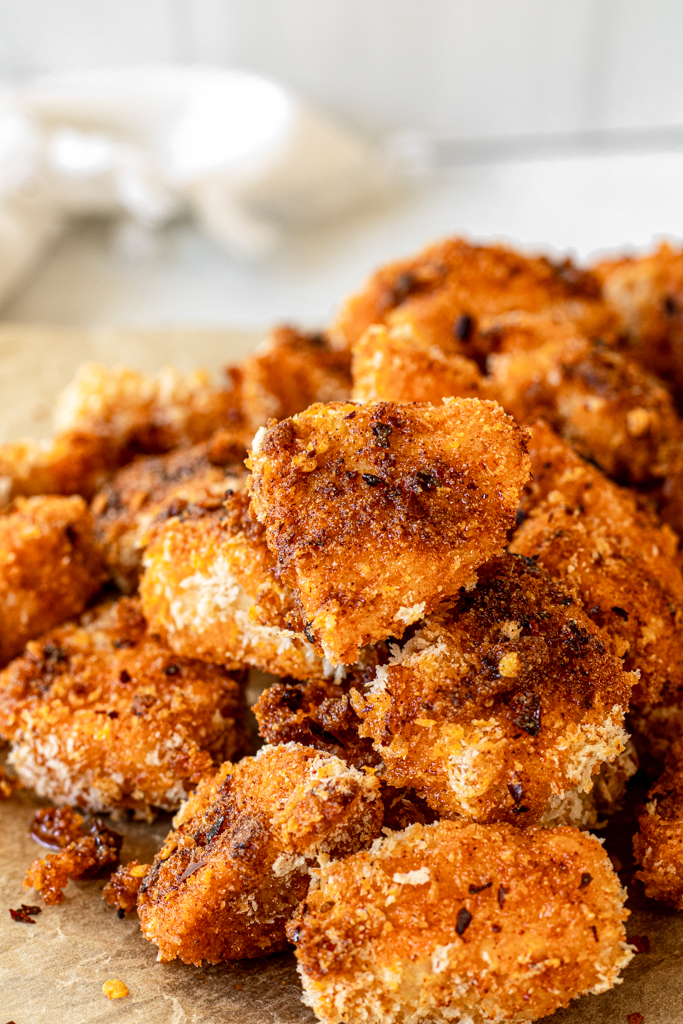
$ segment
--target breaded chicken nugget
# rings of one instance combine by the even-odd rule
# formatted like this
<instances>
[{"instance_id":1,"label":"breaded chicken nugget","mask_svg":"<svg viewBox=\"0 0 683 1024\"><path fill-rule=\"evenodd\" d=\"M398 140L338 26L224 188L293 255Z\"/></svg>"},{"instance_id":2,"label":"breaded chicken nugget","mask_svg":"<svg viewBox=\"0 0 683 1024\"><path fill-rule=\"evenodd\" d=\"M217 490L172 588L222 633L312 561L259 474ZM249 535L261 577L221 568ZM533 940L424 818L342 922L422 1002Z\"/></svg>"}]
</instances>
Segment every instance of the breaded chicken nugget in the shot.
<instances>
[{"instance_id":1,"label":"breaded chicken nugget","mask_svg":"<svg viewBox=\"0 0 683 1024\"><path fill-rule=\"evenodd\" d=\"M326 669L308 641L292 632L301 628L291 591L277 582L271 571L275 561L265 542L263 527L248 516L249 496L236 492L216 511L194 506L162 525L145 552L140 591L143 610L153 632L160 634L173 650L188 657L196 657L231 667L254 666L278 675L304 679L324 677ZM270 624L263 624L264 616Z\"/></svg>"},{"instance_id":2,"label":"breaded chicken nugget","mask_svg":"<svg viewBox=\"0 0 683 1024\"><path fill-rule=\"evenodd\" d=\"M651 254L642 256L624 256L597 263L591 270L601 282L605 300L617 314L619 327L624 336L628 352L643 365L666 381L680 402L683 397L683 249L664 243Z\"/></svg>"},{"instance_id":3,"label":"breaded chicken nugget","mask_svg":"<svg viewBox=\"0 0 683 1024\"><path fill-rule=\"evenodd\" d=\"M254 432L244 428L240 389L231 383L222 388L213 385L204 370L183 375L173 368L167 368L151 378L126 367L108 368L99 364L85 364L58 399L54 437L44 441L19 441L0 446L0 492L6 501L17 495L80 493L89 499L111 474L139 454L163 453L181 444L191 444L205 440L220 428L229 428L246 444Z\"/></svg>"},{"instance_id":4,"label":"breaded chicken nugget","mask_svg":"<svg viewBox=\"0 0 683 1024\"><path fill-rule=\"evenodd\" d=\"M90 597L99 590L105 579L101 554L93 538L92 520L82 497L47 497L17 498L7 512L0 514L0 666L24 649L26 642L69 617L81 613Z\"/></svg>"},{"instance_id":5,"label":"breaded chicken nugget","mask_svg":"<svg viewBox=\"0 0 683 1024\"><path fill-rule=\"evenodd\" d=\"M306 1001L323 1024L401 1024L408 1021L443 1022L530 1021L549 1014L582 994L602 992L612 987L634 954L625 941L625 893L598 840L569 828L516 830L508 825L460 825L445 820L429 826L416 825L376 842L370 850L321 867L317 881L287 928L294 944Z\"/></svg>"},{"instance_id":6,"label":"breaded chicken nugget","mask_svg":"<svg viewBox=\"0 0 683 1024\"><path fill-rule=\"evenodd\" d=\"M472 344L478 318L514 311L543 312L557 319L569 319L589 336L610 337L614 330L614 315L602 299L599 282L590 272L580 270L568 260L556 264L543 257L530 257L498 245L476 245L457 237L432 244L416 256L385 265L370 278L363 289L344 303L329 333L332 343L342 348L355 346L370 325L383 323L390 327L408 324L426 344L476 358Z\"/></svg>"},{"instance_id":7,"label":"breaded chicken nugget","mask_svg":"<svg viewBox=\"0 0 683 1024\"><path fill-rule=\"evenodd\" d=\"M557 324L542 316L512 315L496 322L487 333L496 338L495 351L489 358L491 392L506 410L525 423L542 417L583 456L592 460L609 476L623 483L640 483L660 480L668 474L674 453L681 447L683 428L670 394L664 385L627 355L613 351L580 335L570 323Z\"/></svg>"},{"instance_id":8,"label":"breaded chicken nugget","mask_svg":"<svg viewBox=\"0 0 683 1024\"><path fill-rule=\"evenodd\" d=\"M614 652L623 662L624 668L640 674L630 699L637 707L657 701L664 688L669 692L683 691L683 650L680 639L683 626L683 577L677 565L677 541L668 527L659 527L639 508L633 493L611 483L594 467L584 462L542 422L531 427L530 451L533 479L524 503L528 516L513 536L509 551L535 559L553 578L565 580L577 589L588 616L610 636Z\"/></svg>"},{"instance_id":9,"label":"breaded chicken nugget","mask_svg":"<svg viewBox=\"0 0 683 1024\"><path fill-rule=\"evenodd\" d=\"M385 325L375 325L368 328L354 348L352 368L353 381L352 400L360 402L383 401L440 403L445 397L487 397L484 380L476 363L460 354L446 354L437 346L421 342L409 324L388 329Z\"/></svg>"},{"instance_id":10,"label":"breaded chicken nugget","mask_svg":"<svg viewBox=\"0 0 683 1024\"><path fill-rule=\"evenodd\" d=\"M300 412L316 402L342 401L348 399L351 387L350 353L333 349L324 334L302 332L287 326L282 326L273 330L258 349L240 365L242 380L242 402L246 420L253 433L271 418L280 420Z\"/></svg>"},{"instance_id":11,"label":"breaded chicken nugget","mask_svg":"<svg viewBox=\"0 0 683 1024\"><path fill-rule=\"evenodd\" d=\"M463 593L454 605L426 620L402 649L397 646L388 665L377 668L375 680L366 692L351 691L352 706L363 722L359 734L371 737L385 765L384 780L393 785L411 787L443 816L488 822L505 820L524 826L551 812L574 787L589 792L593 775L604 761L612 761L625 747L624 717L635 675L622 671L619 661L608 651L608 640L577 605L572 592L553 580L533 560L507 554L480 568L477 588Z\"/></svg>"},{"instance_id":12,"label":"breaded chicken nugget","mask_svg":"<svg viewBox=\"0 0 683 1024\"><path fill-rule=\"evenodd\" d=\"M512 525L521 489L529 474L524 431L494 403L471 399L448 399L440 405L386 403L317 405L256 435L250 459L252 512L266 528L266 540L277 560L276 571L281 582L298 593L308 639L315 640L331 663L356 663L359 649L392 635L400 638L408 627L462 587L474 585L477 566L503 549L506 530Z\"/></svg>"},{"instance_id":13,"label":"breaded chicken nugget","mask_svg":"<svg viewBox=\"0 0 683 1024\"><path fill-rule=\"evenodd\" d=\"M291 742L282 746L262 748L255 758L246 758L237 765L226 763L215 776L202 782L176 818L176 830L170 833L140 889L137 906L143 935L159 947L159 960L168 961L178 957L186 963L217 962L274 953L286 948L285 924L310 887L309 869L321 858L340 857L367 847L380 832L383 810L377 779L347 766L343 761Z\"/></svg>"},{"instance_id":14,"label":"breaded chicken nugget","mask_svg":"<svg viewBox=\"0 0 683 1024\"><path fill-rule=\"evenodd\" d=\"M140 817L152 818L153 808L176 809L190 788L217 763L243 749L243 678L202 662L178 657L147 631L137 601L125 598L100 605L77 623L66 624L29 643L25 653L0 673L0 736L13 742L9 760L23 783L58 804L74 804L97 811L132 809Z\"/></svg>"},{"instance_id":15,"label":"breaded chicken nugget","mask_svg":"<svg viewBox=\"0 0 683 1024\"><path fill-rule=\"evenodd\" d=\"M118 587L127 594L136 590L141 570L142 554L160 524L191 506L218 508L227 491L240 490L246 483L246 470L242 462L246 453L230 431L219 431L211 440L188 448L180 448L165 455L142 457L118 472L96 495L91 506L97 540L102 546L107 567Z\"/></svg>"},{"instance_id":16,"label":"breaded chicken nugget","mask_svg":"<svg viewBox=\"0 0 683 1024\"><path fill-rule=\"evenodd\" d=\"M639 832L634 838L634 855L641 868L635 875L644 883L646 895L651 898L665 901L678 910L683 910L683 740L679 739L670 749L665 770L648 794L648 802L639 817Z\"/></svg>"}]
</instances>

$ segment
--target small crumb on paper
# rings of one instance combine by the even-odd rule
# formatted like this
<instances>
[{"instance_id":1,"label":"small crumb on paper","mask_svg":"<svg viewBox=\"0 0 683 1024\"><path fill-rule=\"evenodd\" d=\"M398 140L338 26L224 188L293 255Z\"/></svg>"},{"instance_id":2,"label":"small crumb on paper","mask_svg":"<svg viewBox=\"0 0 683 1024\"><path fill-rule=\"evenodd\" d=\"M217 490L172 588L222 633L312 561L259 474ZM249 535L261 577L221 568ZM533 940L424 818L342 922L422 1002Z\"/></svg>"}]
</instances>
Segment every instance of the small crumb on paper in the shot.
<instances>
[{"instance_id":1,"label":"small crumb on paper","mask_svg":"<svg viewBox=\"0 0 683 1024\"><path fill-rule=\"evenodd\" d=\"M102 987L102 991L110 1000L118 998L122 998L129 995L129 989L121 980L109 980L104 983Z\"/></svg>"},{"instance_id":2,"label":"small crumb on paper","mask_svg":"<svg viewBox=\"0 0 683 1024\"><path fill-rule=\"evenodd\" d=\"M639 1012L633 1012L635 1013L628 1014L627 1017L628 1024L644 1024L645 1017Z\"/></svg>"}]
</instances>

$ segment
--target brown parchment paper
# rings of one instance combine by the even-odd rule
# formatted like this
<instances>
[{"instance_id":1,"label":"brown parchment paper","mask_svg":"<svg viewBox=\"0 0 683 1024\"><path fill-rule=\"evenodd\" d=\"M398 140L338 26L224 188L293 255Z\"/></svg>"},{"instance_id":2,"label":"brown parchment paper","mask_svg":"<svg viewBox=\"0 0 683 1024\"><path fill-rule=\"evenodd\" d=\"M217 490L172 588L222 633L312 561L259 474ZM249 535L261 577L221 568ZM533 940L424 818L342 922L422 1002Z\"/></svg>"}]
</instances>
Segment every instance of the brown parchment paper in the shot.
<instances>
[{"instance_id":1,"label":"brown parchment paper","mask_svg":"<svg viewBox=\"0 0 683 1024\"><path fill-rule=\"evenodd\" d=\"M21 791L0 804L0 1024L100 1024L313 1024L313 1014L303 1006L292 955L287 954L239 964L198 969L180 964L157 964L155 948L141 937L135 915L122 920L100 899L104 881L69 883L63 905L44 908L34 925L12 922L7 909L41 901L35 892L21 887L25 872L32 859L48 853L27 836L28 825L39 801ZM0 324L0 440L47 433L53 398L84 359L97 359L109 363L126 362L151 372L166 362L188 369L199 364L213 369L244 356L261 335L229 330L116 331L91 333ZM606 832L607 848L623 866L619 874L629 889L628 935L648 936L651 951L637 955L625 972L623 984L607 994L585 997L552 1017L553 1024L627 1024L629 1015L641 1013L646 1024L683 1024L683 917L643 897L641 883L632 882L631 837L635 829L634 809L645 793L636 786L626 809ZM125 834L122 858L149 862L170 827L170 817L151 825L123 822L113 825ZM131 991L127 998L110 1001L101 992L104 981L121 978Z\"/></svg>"}]
</instances>

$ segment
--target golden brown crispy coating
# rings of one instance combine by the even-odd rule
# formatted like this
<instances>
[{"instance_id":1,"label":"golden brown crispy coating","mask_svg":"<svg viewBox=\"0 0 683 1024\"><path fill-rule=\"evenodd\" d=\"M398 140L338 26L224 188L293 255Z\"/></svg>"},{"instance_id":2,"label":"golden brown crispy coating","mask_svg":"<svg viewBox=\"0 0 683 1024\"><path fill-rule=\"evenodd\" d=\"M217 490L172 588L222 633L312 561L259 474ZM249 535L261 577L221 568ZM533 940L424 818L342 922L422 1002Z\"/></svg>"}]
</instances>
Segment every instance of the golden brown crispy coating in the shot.
<instances>
[{"instance_id":1,"label":"golden brown crispy coating","mask_svg":"<svg viewBox=\"0 0 683 1024\"><path fill-rule=\"evenodd\" d=\"M627 349L636 359L667 382L680 401L683 396L683 249L664 243L650 255L622 257L598 263L591 269L601 282L605 299L616 312L620 330L623 334Z\"/></svg>"},{"instance_id":2,"label":"golden brown crispy coating","mask_svg":"<svg viewBox=\"0 0 683 1024\"><path fill-rule=\"evenodd\" d=\"M588 336L611 337L615 318L602 299L598 280L589 272L580 270L568 260L556 264L543 257L529 257L499 245L475 245L463 239L453 238L432 244L415 256L385 265L369 279L362 291L348 299L342 307L329 333L333 344L342 348L355 346L370 325L382 323L390 327L407 324L428 344L475 358L472 351L476 324L480 318L514 311L543 312L557 319L571 319Z\"/></svg>"},{"instance_id":3,"label":"golden brown crispy coating","mask_svg":"<svg viewBox=\"0 0 683 1024\"><path fill-rule=\"evenodd\" d=\"M210 441L186 448L181 448L164 455L143 457L121 470L98 492L92 503L96 538L103 548L106 564L116 584L127 594L136 590L140 574L143 551L162 523L191 506L219 508L226 492L240 489L247 482L243 460L246 453L230 431L219 431Z\"/></svg>"},{"instance_id":4,"label":"golden brown crispy coating","mask_svg":"<svg viewBox=\"0 0 683 1024\"><path fill-rule=\"evenodd\" d=\"M491 392L503 406L521 422L529 422L542 417L581 454L598 464L607 475L621 482L638 483L660 480L668 474L671 461L683 438L683 428L670 394L664 385L628 356L611 350L580 335L570 323L557 324L541 316L513 315L495 322L488 331L495 352L489 358Z\"/></svg>"},{"instance_id":5,"label":"golden brown crispy coating","mask_svg":"<svg viewBox=\"0 0 683 1024\"><path fill-rule=\"evenodd\" d=\"M126 598L99 606L76 623L67 623L36 640L0 674L0 736L13 742L9 760L24 784L57 803L75 804L97 811L132 809L138 816L152 817L153 808L176 809L190 788L217 763L243 749L242 704L243 679L219 667L180 657L149 633L136 601Z\"/></svg>"},{"instance_id":6,"label":"golden brown crispy coating","mask_svg":"<svg viewBox=\"0 0 683 1024\"><path fill-rule=\"evenodd\" d=\"M85 826L82 820L78 827L73 829L73 838L57 852L44 859L37 858L29 867L24 882L24 888L34 888L39 891L45 903L49 905L62 903L65 897L62 891L71 879L94 878L113 867L118 861L124 836L107 827L101 818L95 818Z\"/></svg>"},{"instance_id":7,"label":"golden brown crispy coating","mask_svg":"<svg viewBox=\"0 0 683 1024\"><path fill-rule=\"evenodd\" d=\"M626 746L623 722L635 676L624 671L608 649L608 641L575 602L573 592L551 578L532 560L507 554L480 568L477 588L461 595L456 604L426 620L402 649L396 647L389 665L377 668L375 680L364 694L352 690L351 703L363 722L359 733L371 737L385 765L384 779L392 785L413 787L441 816L482 821L506 820L524 827L554 808L571 789L591 790L591 777L605 760L613 760Z\"/></svg>"},{"instance_id":8,"label":"golden brown crispy coating","mask_svg":"<svg viewBox=\"0 0 683 1024\"><path fill-rule=\"evenodd\" d=\"M226 763L215 777L202 782L176 819L176 830L170 833L141 887L137 907L144 936L159 946L159 960L168 961L176 957L193 964L260 956L286 949L285 924L310 885L309 869L321 858L339 857L367 847L380 832L383 810L378 781L333 757L294 743L261 749L255 758L246 758L237 765Z\"/></svg>"},{"instance_id":9,"label":"golden brown crispy coating","mask_svg":"<svg viewBox=\"0 0 683 1024\"><path fill-rule=\"evenodd\" d=\"M579 995L610 989L634 954L625 943L623 890L598 840L569 828L516 830L507 825L464 825L444 821L428 826L416 825L374 843L370 850L321 867L318 880L287 929L294 943L306 1001L324 1024L390 1024L463 1020L476 1024L488 1021L530 1021L551 1013Z\"/></svg>"},{"instance_id":10,"label":"golden brown crispy coating","mask_svg":"<svg viewBox=\"0 0 683 1024\"><path fill-rule=\"evenodd\" d=\"M441 403L444 397L487 397L485 382L476 363L460 354L446 354L440 347L422 342L408 324L389 329L383 325L370 326L354 347L352 369L353 381L352 400L360 402L381 401Z\"/></svg>"},{"instance_id":11,"label":"golden brown crispy coating","mask_svg":"<svg viewBox=\"0 0 683 1024\"><path fill-rule=\"evenodd\" d=\"M316 333L307 334L287 326L282 326L273 330L260 347L240 365L242 380L242 402L246 420L253 433L272 418L279 420L291 416L317 402L342 401L348 399L351 387L350 354L331 347L325 335Z\"/></svg>"},{"instance_id":12,"label":"golden brown crispy coating","mask_svg":"<svg viewBox=\"0 0 683 1024\"><path fill-rule=\"evenodd\" d=\"M18 495L78 493L90 498L113 472L139 454L161 453L183 444L193 444L207 439L219 428L229 428L245 445L253 434L244 425L238 375L225 387L214 386L203 370L184 375L169 366L152 378L125 367L110 368L93 363L84 365L59 398L55 420L55 436L47 441L20 441L0 446L0 490L5 501Z\"/></svg>"},{"instance_id":13,"label":"golden brown crispy coating","mask_svg":"<svg viewBox=\"0 0 683 1024\"><path fill-rule=\"evenodd\" d=\"M474 583L478 566L503 548L506 531L511 527L522 487L529 474L524 431L494 403L468 399L447 399L440 405L383 403L317 405L256 435L250 459L252 511L265 526L267 543L277 559L276 571L282 583L296 590L309 639L315 640L331 663L356 663L359 649L392 635L400 638L408 625L432 611L443 599Z\"/></svg>"},{"instance_id":14,"label":"golden brown crispy coating","mask_svg":"<svg viewBox=\"0 0 683 1024\"><path fill-rule=\"evenodd\" d=\"M152 864L141 864L137 859L119 867L111 876L102 893L103 899L117 910L118 918L123 918L126 913L136 910L138 894L144 878L151 871Z\"/></svg>"},{"instance_id":15,"label":"golden brown crispy coating","mask_svg":"<svg viewBox=\"0 0 683 1024\"><path fill-rule=\"evenodd\" d=\"M23 649L27 641L71 616L80 614L91 596L99 590L105 579L101 554L94 540L92 520L82 497L49 497L17 498L6 513L0 514L0 666Z\"/></svg>"},{"instance_id":16,"label":"golden brown crispy coating","mask_svg":"<svg viewBox=\"0 0 683 1024\"><path fill-rule=\"evenodd\" d=\"M683 910L683 740L678 739L669 752L665 770L648 794L648 802L639 817L639 832L634 838L634 856L642 869L635 874L644 884L646 895L651 898L666 901L678 910Z\"/></svg>"},{"instance_id":17,"label":"golden brown crispy coating","mask_svg":"<svg viewBox=\"0 0 683 1024\"><path fill-rule=\"evenodd\" d=\"M536 559L553 578L565 580L578 590L587 615L610 636L614 653L623 660L624 669L641 673L632 693L632 703L638 706L655 702L665 688L670 694L683 689L683 653L680 637L683 626L683 577L676 563L677 542L669 528L657 526L646 513L640 510L633 493L611 483L595 468L582 460L542 422L532 426L529 447L533 476L523 503L528 515L513 536L509 551Z\"/></svg>"},{"instance_id":18,"label":"golden brown crispy coating","mask_svg":"<svg viewBox=\"0 0 683 1024\"><path fill-rule=\"evenodd\" d=\"M363 676L370 680L374 675L376 665L369 665L363 671L347 675L345 679L338 681L333 677L305 682L281 681L270 686L263 692L252 709L256 717L260 736L269 744L297 742L340 757L353 767L376 766L380 759L370 739L359 737L360 721L349 700L349 690L354 684L363 689Z\"/></svg>"},{"instance_id":19,"label":"golden brown crispy coating","mask_svg":"<svg viewBox=\"0 0 683 1024\"><path fill-rule=\"evenodd\" d=\"M143 610L152 631L161 635L172 649L182 654L233 667L251 665L276 674L303 678L323 678L325 668L309 642L291 632L300 625L290 591L278 583L270 571L275 561L265 542L263 527L248 516L248 495L239 492L227 497L223 507L213 511L194 506L162 526L145 552L140 591Z\"/></svg>"}]
</instances>

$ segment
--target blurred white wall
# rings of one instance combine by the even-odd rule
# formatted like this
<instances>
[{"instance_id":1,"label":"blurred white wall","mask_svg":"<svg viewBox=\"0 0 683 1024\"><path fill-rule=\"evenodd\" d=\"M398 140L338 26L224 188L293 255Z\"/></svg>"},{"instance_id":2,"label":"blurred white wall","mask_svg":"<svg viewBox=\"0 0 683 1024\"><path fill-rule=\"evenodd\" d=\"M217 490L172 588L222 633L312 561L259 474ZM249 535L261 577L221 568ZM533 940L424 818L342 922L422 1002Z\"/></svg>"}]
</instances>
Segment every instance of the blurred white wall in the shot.
<instances>
[{"instance_id":1,"label":"blurred white wall","mask_svg":"<svg viewBox=\"0 0 683 1024\"><path fill-rule=\"evenodd\" d=\"M683 127L683 3L679 0L0 0L0 77L16 80L51 71L161 61L228 64L274 76L348 121L374 134L400 129L415 129L445 140L474 140L547 133L567 133Z\"/></svg>"}]
</instances>

